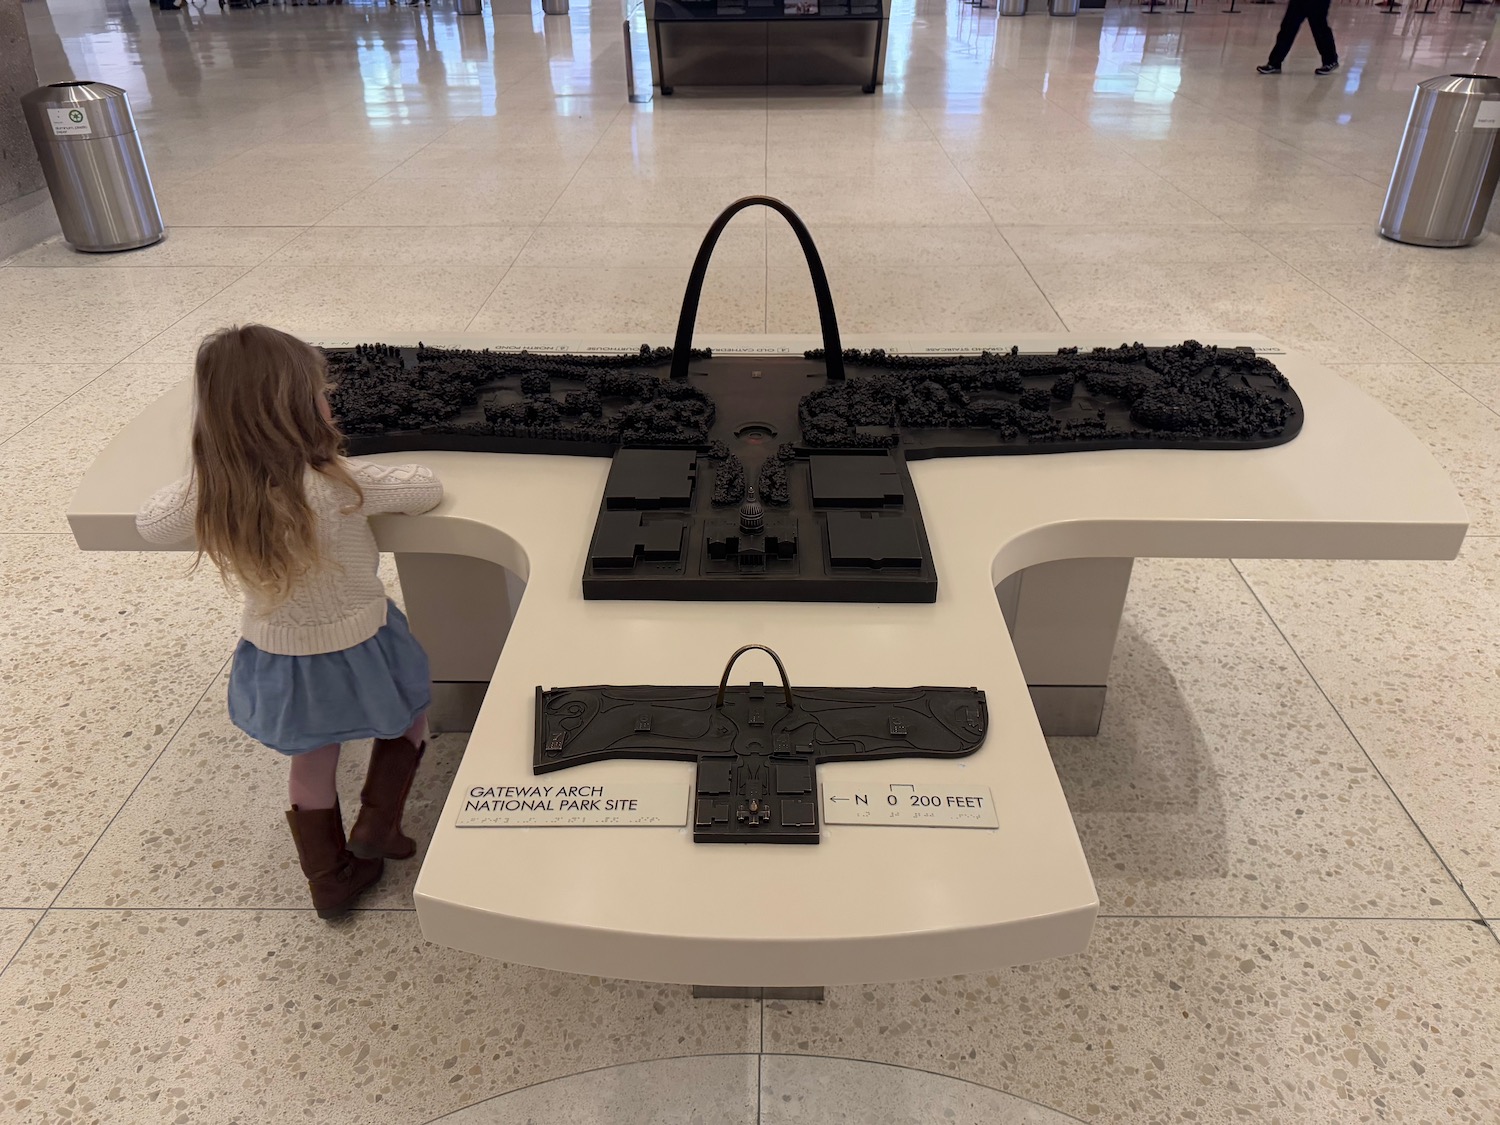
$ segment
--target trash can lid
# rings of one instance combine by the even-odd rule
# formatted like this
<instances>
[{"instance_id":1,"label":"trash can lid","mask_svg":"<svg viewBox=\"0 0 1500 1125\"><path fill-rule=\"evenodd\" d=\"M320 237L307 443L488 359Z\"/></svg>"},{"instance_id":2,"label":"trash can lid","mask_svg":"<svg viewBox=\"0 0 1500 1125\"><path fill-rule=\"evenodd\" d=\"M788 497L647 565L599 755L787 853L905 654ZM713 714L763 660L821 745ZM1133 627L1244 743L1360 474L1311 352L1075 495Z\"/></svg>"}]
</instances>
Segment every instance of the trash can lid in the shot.
<instances>
[{"instance_id":1,"label":"trash can lid","mask_svg":"<svg viewBox=\"0 0 1500 1125\"><path fill-rule=\"evenodd\" d=\"M51 141L76 141L134 133L135 129L126 91L113 85L85 80L53 83L24 94L20 100L33 135Z\"/></svg>"},{"instance_id":2,"label":"trash can lid","mask_svg":"<svg viewBox=\"0 0 1500 1125\"><path fill-rule=\"evenodd\" d=\"M1455 73L1428 79L1418 84L1418 90L1469 95L1500 95L1500 76L1469 73Z\"/></svg>"}]
</instances>

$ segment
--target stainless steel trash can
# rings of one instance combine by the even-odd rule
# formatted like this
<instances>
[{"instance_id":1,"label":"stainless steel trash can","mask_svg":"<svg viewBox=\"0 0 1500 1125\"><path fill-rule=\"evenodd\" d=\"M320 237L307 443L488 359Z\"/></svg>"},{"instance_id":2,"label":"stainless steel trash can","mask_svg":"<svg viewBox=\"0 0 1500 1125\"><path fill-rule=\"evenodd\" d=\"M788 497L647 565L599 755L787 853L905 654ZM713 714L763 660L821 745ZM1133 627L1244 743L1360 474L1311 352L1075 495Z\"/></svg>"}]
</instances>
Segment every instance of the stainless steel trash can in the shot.
<instances>
[{"instance_id":1,"label":"stainless steel trash can","mask_svg":"<svg viewBox=\"0 0 1500 1125\"><path fill-rule=\"evenodd\" d=\"M1027 6L1027 0L997 0L997 13L1002 16L1022 16L1026 14Z\"/></svg>"},{"instance_id":2,"label":"stainless steel trash can","mask_svg":"<svg viewBox=\"0 0 1500 1125\"><path fill-rule=\"evenodd\" d=\"M542 8L545 15L565 15L569 14L569 0L542 0Z\"/></svg>"},{"instance_id":3,"label":"stainless steel trash can","mask_svg":"<svg viewBox=\"0 0 1500 1125\"><path fill-rule=\"evenodd\" d=\"M51 84L21 97L24 113L66 241L78 251L105 252L133 249L159 242L165 231L125 91L103 83L83 81Z\"/></svg>"},{"instance_id":4,"label":"stainless steel trash can","mask_svg":"<svg viewBox=\"0 0 1500 1125\"><path fill-rule=\"evenodd\" d=\"M458 0L458 13L464 15L482 15L482 4L481 0Z\"/></svg>"},{"instance_id":5,"label":"stainless steel trash can","mask_svg":"<svg viewBox=\"0 0 1500 1125\"><path fill-rule=\"evenodd\" d=\"M1500 174L1500 78L1486 75L1457 74L1427 80L1418 84L1379 223L1379 234L1396 241L1431 247L1458 247L1480 238Z\"/></svg>"},{"instance_id":6,"label":"stainless steel trash can","mask_svg":"<svg viewBox=\"0 0 1500 1125\"><path fill-rule=\"evenodd\" d=\"M1049 0L1049 13L1055 17L1069 17L1078 15L1081 0Z\"/></svg>"}]
</instances>

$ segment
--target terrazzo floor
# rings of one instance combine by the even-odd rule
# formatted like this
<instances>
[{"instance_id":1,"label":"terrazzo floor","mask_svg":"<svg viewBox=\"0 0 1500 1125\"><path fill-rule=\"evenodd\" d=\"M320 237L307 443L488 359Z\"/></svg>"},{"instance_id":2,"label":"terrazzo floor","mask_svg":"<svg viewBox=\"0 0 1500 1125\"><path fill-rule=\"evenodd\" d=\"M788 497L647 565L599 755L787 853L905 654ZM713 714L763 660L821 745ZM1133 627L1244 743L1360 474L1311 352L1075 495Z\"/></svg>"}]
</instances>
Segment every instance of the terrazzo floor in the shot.
<instances>
[{"instance_id":1,"label":"terrazzo floor","mask_svg":"<svg viewBox=\"0 0 1500 1125\"><path fill-rule=\"evenodd\" d=\"M1334 6L1344 69L1320 81L1305 32L1280 79L1256 77L1281 7L1148 16L1125 4L1070 20L1008 19L952 1L897 0L883 91L731 91L627 104L619 5L574 0L571 18L547 18L514 0L461 20L450 5L158 10L141 0L24 0L40 78L113 81L129 90L172 235L158 248L100 259L48 243L0 264L0 803L0 1120L92 1122L651 1123L1474 1122L1500 1121L1500 907L1500 323L1496 311L1500 237L1446 253L1382 243L1371 231L1415 81L1477 65L1495 17ZM82 467L130 416L189 371L192 345L207 328L257 317L305 334L456 330L670 332L696 240L720 206L748 190L783 195L813 226L848 331L1261 332L1326 361L1404 418L1453 476L1473 513L1473 533L1455 563L1147 561L1137 565L1100 738L1052 743L1102 901L1087 954L989 975L830 991L825 1004L692 1000L685 989L551 974L424 945L410 906L417 862L397 866L361 912L333 926L312 917L282 826L283 767L229 726L221 699L236 610L209 573L185 578L180 557L79 553L63 517ZM705 331L811 331L815 306L792 240L779 225L744 216L721 243L699 321ZM464 744L440 737L412 804L425 839ZM362 748L345 762L346 806L357 792Z\"/></svg>"}]
</instances>

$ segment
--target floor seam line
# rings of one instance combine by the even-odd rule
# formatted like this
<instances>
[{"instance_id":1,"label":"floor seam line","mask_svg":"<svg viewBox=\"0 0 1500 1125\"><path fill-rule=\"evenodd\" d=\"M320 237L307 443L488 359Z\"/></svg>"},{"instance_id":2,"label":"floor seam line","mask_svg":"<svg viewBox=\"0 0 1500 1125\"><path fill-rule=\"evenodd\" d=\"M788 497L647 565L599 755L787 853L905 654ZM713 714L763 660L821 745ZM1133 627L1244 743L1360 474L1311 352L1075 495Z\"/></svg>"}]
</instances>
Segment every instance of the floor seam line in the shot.
<instances>
[{"instance_id":1,"label":"floor seam line","mask_svg":"<svg viewBox=\"0 0 1500 1125\"><path fill-rule=\"evenodd\" d=\"M313 907L306 905L235 905L209 906L178 905L168 906L117 904L113 905L55 905L47 907L12 907L0 909L42 909L50 911L101 912L153 912L158 913L225 912L286 913L311 912ZM351 913L416 913L416 906L369 906L359 905L349 908Z\"/></svg>"},{"instance_id":2,"label":"floor seam line","mask_svg":"<svg viewBox=\"0 0 1500 1125\"><path fill-rule=\"evenodd\" d=\"M1315 289L1336 306L1345 310L1368 326L1370 330L1410 355L1414 362L1428 362L1412 348L1386 331L1356 308L1345 301L1289 260L1253 236L1243 224L1221 219L1235 233L1257 245L1271 257ZM1372 360L1363 362L1375 363L1408 362L1404 360Z\"/></svg>"},{"instance_id":3,"label":"floor seam line","mask_svg":"<svg viewBox=\"0 0 1500 1125\"><path fill-rule=\"evenodd\" d=\"M1068 1120L1082 1123L1082 1119L1048 1104L1003 1088L960 1075L892 1061L885 1059L873 1059L859 1056L830 1054L815 1051L801 1052L769 1052L771 1058L796 1060L807 1059L834 1062L851 1062L875 1067L931 1076L946 1079L979 1089L1001 1094L1027 1104L1040 1107Z\"/></svg>"},{"instance_id":4,"label":"floor seam line","mask_svg":"<svg viewBox=\"0 0 1500 1125\"><path fill-rule=\"evenodd\" d=\"M1431 368L1435 374L1452 384L1455 390L1468 398L1472 399L1484 410L1500 419L1500 407L1493 407L1449 374L1436 362L1419 358L1414 361L1427 368ZM1345 363L1341 360L1337 363L1331 363L1332 368L1381 368L1392 363L1406 363L1410 360L1358 360L1352 363ZM1487 363L1476 363L1477 368L1487 368ZM1455 368L1461 368L1464 363L1455 363ZM1475 534L1468 537L1475 538Z\"/></svg>"},{"instance_id":5,"label":"floor seam line","mask_svg":"<svg viewBox=\"0 0 1500 1125\"><path fill-rule=\"evenodd\" d=\"M123 358L112 362L107 367L85 383L29 421L14 433L0 440L0 450L63 407L75 397L91 387L101 379L126 362Z\"/></svg>"},{"instance_id":6,"label":"floor seam line","mask_svg":"<svg viewBox=\"0 0 1500 1125\"><path fill-rule=\"evenodd\" d=\"M167 332L186 321L197 312L234 285L248 277L262 266L264 262L259 265L248 268L242 271L235 277L184 312L181 316L172 321L122 358L117 364L128 363L144 349L154 343ZM145 360L134 362L153 363L163 363L184 362L175 360Z\"/></svg>"},{"instance_id":7,"label":"floor seam line","mask_svg":"<svg viewBox=\"0 0 1500 1125\"><path fill-rule=\"evenodd\" d=\"M1096 919L1138 921L1176 920L1191 921L1311 921L1320 922L1366 922L1472 923L1485 920L1479 912L1474 917L1414 915L1368 915L1278 914L1120 914L1099 912Z\"/></svg>"},{"instance_id":8,"label":"floor seam line","mask_svg":"<svg viewBox=\"0 0 1500 1125\"><path fill-rule=\"evenodd\" d=\"M32 922L28 932L5 962L0 968L0 979L4 978L5 973L10 969L35 934L48 913L48 908L41 908ZM27 908L36 912L39 908Z\"/></svg>"},{"instance_id":9,"label":"floor seam line","mask_svg":"<svg viewBox=\"0 0 1500 1125\"><path fill-rule=\"evenodd\" d=\"M1035 277L1028 265L1006 237L986 205L980 200L980 204L990 216L992 227L1010 252L1012 253L1060 323L1065 333L1071 333L1071 329L1063 318L1045 289Z\"/></svg>"},{"instance_id":10,"label":"floor seam line","mask_svg":"<svg viewBox=\"0 0 1500 1125\"><path fill-rule=\"evenodd\" d=\"M511 272L516 268L516 264L529 246L540 228L540 223L534 225L512 259L503 270L492 288L479 303L474 314L466 321L464 331L470 331L474 322L502 285Z\"/></svg>"},{"instance_id":11,"label":"floor seam line","mask_svg":"<svg viewBox=\"0 0 1500 1125\"><path fill-rule=\"evenodd\" d=\"M1062 326L1064 333L1071 333L1071 329L1053 302L1020 254L1008 240L995 217L946 148L933 133L941 151L955 173L970 192L971 196L985 213L992 229L1015 259ZM930 125L918 108L917 114L932 134Z\"/></svg>"},{"instance_id":12,"label":"floor seam line","mask_svg":"<svg viewBox=\"0 0 1500 1125\"><path fill-rule=\"evenodd\" d=\"M545 224L557 207L563 197L576 181L579 175L606 136L625 112L629 104L628 102L618 108L607 124L598 132L590 148L569 177L566 183L538 222L538 226Z\"/></svg>"},{"instance_id":13,"label":"floor seam line","mask_svg":"<svg viewBox=\"0 0 1500 1125\"><path fill-rule=\"evenodd\" d=\"M624 1062L606 1063L550 1078L541 1079L482 1097L424 1121L422 1125L433 1125L479 1105L505 1098L526 1091L584 1076L623 1068L647 1065L653 1063L713 1058L749 1058L751 1053L742 1051L713 1051L709 1052L675 1055L667 1054Z\"/></svg>"},{"instance_id":14,"label":"floor seam line","mask_svg":"<svg viewBox=\"0 0 1500 1125\"><path fill-rule=\"evenodd\" d=\"M1070 333L1074 331L1068 327L1068 322L1052 302L1052 297L1047 296L1047 290L1041 287L1041 283L1034 274L1018 250L1011 245L1011 240L1007 238L1001 228L1001 224L987 203L974 188L974 184L970 183L968 175L963 174L963 170L940 138L920 109L915 113L927 127L927 132L933 133L933 139L938 142L938 149L944 155L944 159L948 160L948 164L963 182L963 186L968 187L970 195L974 196L974 199L990 220L990 227L999 237L1007 250L1011 252L1011 257L1016 258L1016 262L1026 273L1026 277L1037 289L1048 308L1052 310L1052 315L1057 318L1064 332Z\"/></svg>"},{"instance_id":15,"label":"floor seam line","mask_svg":"<svg viewBox=\"0 0 1500 1125\"><path fill-rule=\"evenodd\" d=\"M1308 914L1112 913L1096 914L1097 919L1129 921L1241 921L1350 922L1472 923L1498 920L1486 918L1481 911L1470 917L1451 915L1347 915ZM91 904L39 906L18 905L0 906L0 911L41 912L146 912L163 913L218 912L292 913L311 911L309 906L260 904L240 905L132 905L127 903L107 905ZM415 906L357 906L350 909L355 913L416 913ZM762 1012L761 1042L764 1046L764 1012Z\"/></svg>"},{"instance_id":16,"label":"floor seam line","mask_svg":"<svg viewBox=\"0 0 1500 1125\"><path fill-rule=\"evenodd\" d=\"M71 873L62 883L52 901L46 909L49 913L91 857L95 850L128 804L139 791L147 778L185 727L198 707L217 683L233 659L232 655L224 660L205 685L199 695L186 710L180 721L163 743L161 748L142 772L136 783L116 809Z\"/></svg>"},{"instance_id":17,"label":"floor seam line","mask_svg":"<svg viewBox=\"0 0 1500 1125\"><path fill-rule=\"evenodd\" d=\"M537 234L553 212L562 198L574 183L589 159L630 103L625 106L618 107L615 114L598 134L590 148L539 220L534 224L525 241L490 291L478 305L475 312L466 322L464 331L470 331L475 321L501 287Z\"/></svg>"},{"instance_id":18,"label":"floor seam line","mask_svg":"<svg viewBox=\"0 0 1500 1125\"><path fill-rule=\"evenodd\" d=\"M1334 702L1267 606L1256 589L1240 568L1237 560L1229 559L1231 566L1303 670L1382 782L1446 874L1473 910L1476 919L1483 919L1484 913L1415 817L1401 796L1355 732L1339 706Z\"/></svg>"},{"instance_id":19,"label":"floor seam line","mask_svg":"<svg viewBox=\"0 0 1500 1125\"><path fill-rule=\"evenodd\" d=\"M1481 410L1500 419L1500 409L1493 407L1447 374L1437 363L1423 359L1422 363L1464 396L1479 406Z\"/></svg>"}]
</instances>

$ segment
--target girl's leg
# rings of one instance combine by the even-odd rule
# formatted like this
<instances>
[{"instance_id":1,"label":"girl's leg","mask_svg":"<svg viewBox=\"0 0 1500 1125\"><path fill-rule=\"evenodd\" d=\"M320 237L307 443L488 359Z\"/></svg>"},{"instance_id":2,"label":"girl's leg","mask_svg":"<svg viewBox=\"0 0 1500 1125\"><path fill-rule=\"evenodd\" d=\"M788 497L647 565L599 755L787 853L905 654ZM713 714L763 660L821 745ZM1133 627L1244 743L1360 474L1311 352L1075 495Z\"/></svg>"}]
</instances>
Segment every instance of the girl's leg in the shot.
<instances>
[{"instance_id":1,"label":"girl's leg","mask_svg":"<svg viewBox=\"0 0 1500 1125\"><path fill-rule=\"evenodd\" d=\"M334 743L293 757L291 761L289 785L290 804L303 810L332 809L337 802L336 774L341 745Z\"/></svg>"},{"instance_id":2,"label":"girl's leg","mask_svg":"<svg viewBox=\"0 0 1500 1125\"><path fill-rule=\"evenodd\" d=\"M415 747L421 747L427 736L427 717L425 711L416 718L411 727L402 736Z\"/></svg>"},{"instance_id":3,"label":"girl's leg","mask_svg":"<svg viewBox=\"0 0 1500 1125\"><path fill-rule=\"evenodd\" d=\"M376 739L372 748L369 771L361 794L361 810L349 836L350 849L358 856L404 859L416 854L416 842L402 832L401 824L414 775L425 751L426 716L423 712L401 736L390 739Z\"/></svg>"},{"instance_id":4,"label":"girl's leg","mask_svg":"<svg viewBox=\"0 0 1500 1125\"><path fill-rule=\"evenodd\" d=\"M347 910L363 890L377 881L383 870L382 860L355 857L348 849L337 797L336 776L340 745L332 743L292 758L288 791L292 808L285 814L295 842L302 871L307 879L313 904L320 917L331 918Z\"/></svg>"}]
</instances>

